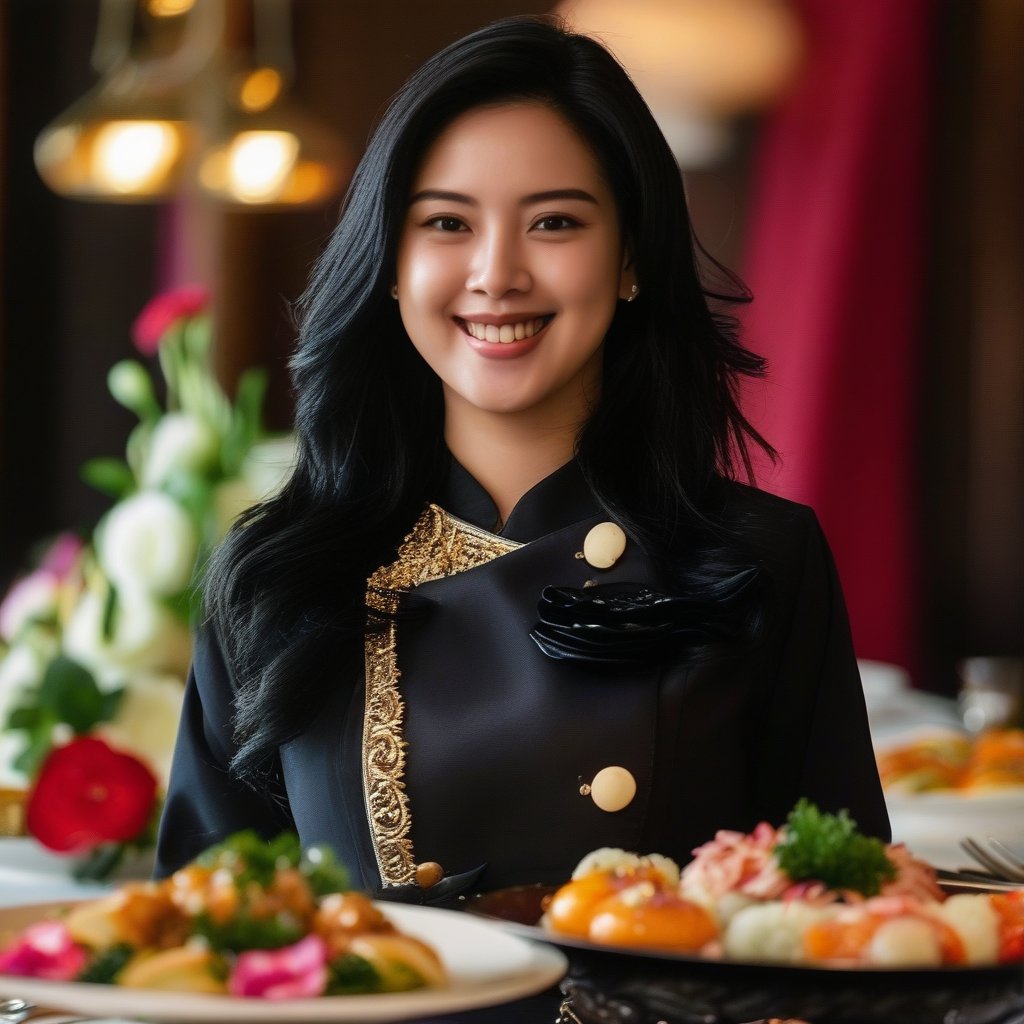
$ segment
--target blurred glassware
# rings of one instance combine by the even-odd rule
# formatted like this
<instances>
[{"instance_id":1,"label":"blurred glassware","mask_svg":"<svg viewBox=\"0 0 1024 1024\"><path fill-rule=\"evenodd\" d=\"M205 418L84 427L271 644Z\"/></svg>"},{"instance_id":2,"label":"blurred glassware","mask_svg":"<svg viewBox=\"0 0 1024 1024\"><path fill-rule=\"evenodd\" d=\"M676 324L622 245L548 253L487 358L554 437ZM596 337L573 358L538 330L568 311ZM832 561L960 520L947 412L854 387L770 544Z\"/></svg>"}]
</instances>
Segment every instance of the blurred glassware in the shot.
<instances>
[{"instance_id":1,"label":"blurred glassware","mask_svg":"<svg viewBox=\"0 0 1024 1024\"><path fill-rule=\"evenodd\" d=\"M958 709L964 726L970 733L977 733L991 728L1024 727L1024 657L968 657L959 663L958 670L961 680L961 687L958 697Z\"/></svg>"}]
</instances>

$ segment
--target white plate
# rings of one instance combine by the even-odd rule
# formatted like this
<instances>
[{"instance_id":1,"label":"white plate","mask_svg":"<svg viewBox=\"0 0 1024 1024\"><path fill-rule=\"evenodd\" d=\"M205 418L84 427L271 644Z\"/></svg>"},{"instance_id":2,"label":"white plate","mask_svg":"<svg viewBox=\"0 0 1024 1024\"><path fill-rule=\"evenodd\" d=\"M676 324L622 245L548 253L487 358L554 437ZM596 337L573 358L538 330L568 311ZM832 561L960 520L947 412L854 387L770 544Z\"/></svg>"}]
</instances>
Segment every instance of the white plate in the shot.
<instances>
[{"instance_id":1,"label":"white plate","mask_svg":"<svg viewBox=\"0 0 1024 1024\"><path fill-rule=\"evenodd\" d=\"M294 1024L313 1022L391 1022L500 1004L540 992L558 981L568 968L565 956L553 947L524 940L489 922L458 912L387 903L380 907L401 930L428 942L435 948L448 968L451 984L445 988L393 994L344 996L278 1001L120 988L116 986L54 982L0 975L0 996L23 998L42 1006L84 1014L142 1018L155 1022L188 1022L192 1024L221 1024L225 1022L288 1022ZM5 945L11 933L55 913L64 904L55 903L0 909L0 934Z\"/></svg>"},{"instance_id":2,"label":"white plate","mask_svg":"<svg viewBox=\"0 0 1024 1024\"><path fill-rule=\"evenodd\" d=\"M914 853L941 868L969 867L973 862L959 847L959 840L967 835L982 840L986 837L998 838L1020 854L1024 854L1024 786L996 789L958 792L937 790L918 793L902 793L889 791L885 794L894 842L904 842Z\"/></svg>"}]
</instances>

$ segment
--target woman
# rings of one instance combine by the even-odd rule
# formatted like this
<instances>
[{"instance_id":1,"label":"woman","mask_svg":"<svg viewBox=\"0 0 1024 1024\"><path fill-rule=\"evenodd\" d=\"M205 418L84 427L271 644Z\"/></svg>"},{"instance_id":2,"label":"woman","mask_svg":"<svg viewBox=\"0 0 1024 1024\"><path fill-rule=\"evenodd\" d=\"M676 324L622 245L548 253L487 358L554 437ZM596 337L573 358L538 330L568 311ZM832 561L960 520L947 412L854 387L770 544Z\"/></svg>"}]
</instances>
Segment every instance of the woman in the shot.
<instances>
[{"instance_id":1,"label":"woman","mask_svg":"<svg viewBox=\"0 0 1024 1024\"><path fill-rule=\"evenodd\" d=\"M833 810L845 806L870 833L888 834L843 603L826 544L810 511L733 481L735 462L749 469L748 443L770 450L738 411L739 380L762 373L762 360L740 346L701 282L679 171L650 113L624 72L600 45L541 19L511 19L476 32L427 61L392 102L355 174L340 222L300 304L300 339L293 365L299 462L283 493L243 517L214 561L207 583L208 624L198 639L160 840L160 870L172 870L214 840L245 826L269 835L294 826L305 843L331 842L361 888L427 901L522 882L561 882L583 854L600 845L661 852L683 859L719 828L750 829L760 818L779 823L801 795Z\"/></svg>"}]
</instances>

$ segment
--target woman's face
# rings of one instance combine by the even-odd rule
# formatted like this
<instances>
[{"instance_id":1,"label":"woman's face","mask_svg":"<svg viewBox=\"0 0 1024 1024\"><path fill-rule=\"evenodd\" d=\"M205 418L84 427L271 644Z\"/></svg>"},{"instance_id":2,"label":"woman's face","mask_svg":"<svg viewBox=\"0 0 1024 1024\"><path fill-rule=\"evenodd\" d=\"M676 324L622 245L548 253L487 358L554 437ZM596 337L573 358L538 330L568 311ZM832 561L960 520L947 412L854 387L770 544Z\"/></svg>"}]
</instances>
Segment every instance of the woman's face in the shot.
<instances>
[{"instance_id":1,"label":"woman's face","mask_svg":"<svg viewBox=\"0 0 1024 1024\"><path fill-rule=\"evenodd\" d=\"M634 278L626 268L617 207L591 150L560 115L540 103L520 103L471 110L454 121L430 147L414 180L398 251L396 280L402 320L412 343L442 381L449 415L461 405L488 412L533 415L541 422L578 425L586 419L599 391L602 343L619 299L627 297Z\"/></svg>"}]
</instances>

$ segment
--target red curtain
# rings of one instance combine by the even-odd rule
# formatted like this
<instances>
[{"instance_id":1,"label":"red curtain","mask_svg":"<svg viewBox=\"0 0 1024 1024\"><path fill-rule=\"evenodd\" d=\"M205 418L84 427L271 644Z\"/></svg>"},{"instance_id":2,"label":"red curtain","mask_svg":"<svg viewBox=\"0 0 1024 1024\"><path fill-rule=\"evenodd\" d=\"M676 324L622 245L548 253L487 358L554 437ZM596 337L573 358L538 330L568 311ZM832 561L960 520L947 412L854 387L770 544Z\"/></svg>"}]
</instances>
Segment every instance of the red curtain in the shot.
<instances>
[{"instance_id":1,"label":"red curtain","mask_svg":"<svg viewBox=\"0 0 1024 1024\"><path fill-rule=\"evenodd\" d=\"M807 32L807 55L800 80L765 123L757 156L745 276L755 296L744 317L747 342L770 359L770 383L747 392L747 412L782 455L781 469L761 473L760 483L767 489L814 506L833 547L846 594L858 656L895 662L914 671L917 665L914 518L915 370L919 348L928 103L928 63L932 5L926 0L798 1Z\"/></svg>"}]
</instances>

